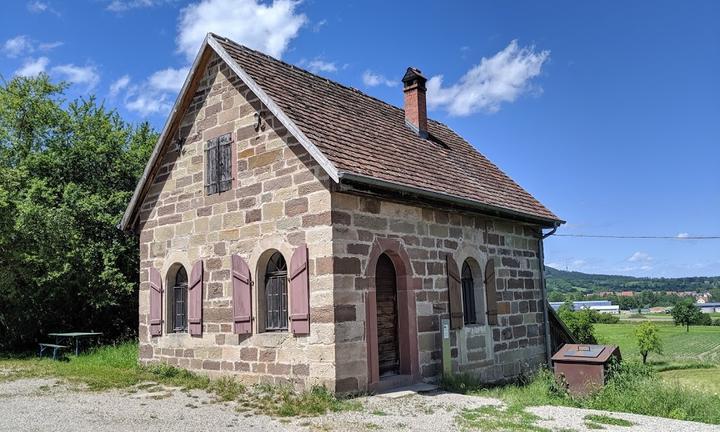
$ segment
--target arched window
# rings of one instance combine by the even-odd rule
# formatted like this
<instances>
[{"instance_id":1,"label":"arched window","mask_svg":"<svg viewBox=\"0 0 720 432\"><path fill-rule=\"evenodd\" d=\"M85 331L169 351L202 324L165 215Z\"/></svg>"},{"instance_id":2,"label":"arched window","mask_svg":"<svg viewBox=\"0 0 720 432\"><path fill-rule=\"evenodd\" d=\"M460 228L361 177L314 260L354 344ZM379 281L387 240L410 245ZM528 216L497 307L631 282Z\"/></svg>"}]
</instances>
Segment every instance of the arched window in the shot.
<instances>
[{"instance_id":1,"label":"arched window","mask_svg":"<svg viewBox=\"0 0 720 432\"><path fill-rule=\"evenodd\" d=\"M464 324L477 324L477 318L475 297L474 286L475 286L472 271L467 260L463 264L461 274L462 295L464 318Z\"/></svg>"},{"instance_id":2,"label":"arched window","mask_svg":"<svg viewBox=\"0 0 720 432\"><path fill-rule=\"evenodd\" d=\"M265 331L284 331L288 329L288 313L287 290L287 267L285 259L279 252L275 252L268 261L265 273L265 300L266 314Z\"/></svg>"},{"instance_id":3,"label":"arched window","mask_svg":"<svg viewBox=\"0 0 720 432\"><path fill-rule=\"evenodd\" d=\"M172 286L172 330L175 332L185 332L187 329L187 303L188 281L187 273L184 267L180 266L175 275L174 282Z\"/></svg>"}]
</instances>

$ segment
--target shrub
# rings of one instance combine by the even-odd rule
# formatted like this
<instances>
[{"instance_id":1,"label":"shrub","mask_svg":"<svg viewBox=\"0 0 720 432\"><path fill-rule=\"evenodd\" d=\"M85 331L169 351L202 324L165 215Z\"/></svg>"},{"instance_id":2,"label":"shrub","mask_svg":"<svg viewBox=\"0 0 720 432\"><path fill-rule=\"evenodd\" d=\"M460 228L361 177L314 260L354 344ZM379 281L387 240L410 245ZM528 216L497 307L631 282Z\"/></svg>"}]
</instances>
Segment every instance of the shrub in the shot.
<instances>
[{"instance_id":1,"label":"shrub","mask_svg":"<svg viewBox=\"0 0 720 432\"><path fill-rule=\"evenodd\" d=\"M571 306L564 304L559 308L558 313L559 316L579 343L588 344L594 344L598 342L594 333L592 311L587 309L579 311L573 311Z\"/></svg>"},{"instance_id":2,"label":"shrub","mask_svg":"<svg viewBox=\"0 0 720 432\"><path fill-rule=\"evenodd\" d=\"M600 313L596 311L591 311L595 313L592 314L593 323L612 324L616 324L620 321L617 315L608 314L604 313Z\"/></svg>"},{"instance_id":3,"label":"shrub","mask_svg":"<svg viewBox=\"0 0 720 432\"><path fill-rule=\"evenodd\" d=\"M712 325L712 319L710 315L706 313L701 312L696 318L693 323L693 324L697 325L708 326Z\"/></svg>"}]
</instances>

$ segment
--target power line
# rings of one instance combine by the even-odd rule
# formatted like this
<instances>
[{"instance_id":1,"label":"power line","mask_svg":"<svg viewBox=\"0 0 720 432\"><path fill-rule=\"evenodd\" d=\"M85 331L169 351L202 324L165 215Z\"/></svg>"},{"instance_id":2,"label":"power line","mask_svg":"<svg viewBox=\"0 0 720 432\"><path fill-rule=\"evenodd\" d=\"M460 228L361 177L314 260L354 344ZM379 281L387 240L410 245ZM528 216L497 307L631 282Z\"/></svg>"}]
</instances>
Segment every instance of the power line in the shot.
<instances>
[{"instance_id":1,"label":"power line","mask_svg":"<svg viewBox=\"0 0 720 432\"><path fill-rule=\"evenodd\" d=\"M587 238L619 239L657 239L680 240L720 240L720 236L704 236L706 235L698 236L642 236L620 235L606 235L584 234L554 234L555 237L564 237Z\"/></svg>"}]
</instances>

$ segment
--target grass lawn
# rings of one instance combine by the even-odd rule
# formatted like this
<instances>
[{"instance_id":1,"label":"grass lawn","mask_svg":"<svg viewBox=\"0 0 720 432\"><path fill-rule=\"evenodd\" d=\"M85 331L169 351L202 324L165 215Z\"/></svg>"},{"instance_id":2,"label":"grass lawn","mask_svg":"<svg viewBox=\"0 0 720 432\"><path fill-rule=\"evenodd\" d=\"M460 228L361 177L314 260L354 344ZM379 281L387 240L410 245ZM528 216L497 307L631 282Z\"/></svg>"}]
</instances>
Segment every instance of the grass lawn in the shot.
<instances>
[{"instance_id":1,"label":"grass lawn","mask_svg":"<svg viewBox=\"0 0 720 432\"><path fill-rule=\"evenodd\" d=\"M664 353L660 355L652 353L648 356L648 361L658 366L670 366L678 364L703 363L720 364L720 326L691 326L688 334L683 326L676 326L672 323L656 322L663 343ZM635 330L638 323L626 323L615 324L594 324L596 334L601 343L619 345L623 359L637 360L641 359L636 343Z\"/></svg>"},{"instance_id":2,"label":"grass lawn","mask_svg":"<svg viewBox=\"0 0 720 432\"><path fill-rule=\"evenodd\" d=\"M720 367L716 368L694 369L671 370L662 372L660 374L665 381L679 384L701 391L710 392L720 396Z\"/></svg>"}]
</instances>

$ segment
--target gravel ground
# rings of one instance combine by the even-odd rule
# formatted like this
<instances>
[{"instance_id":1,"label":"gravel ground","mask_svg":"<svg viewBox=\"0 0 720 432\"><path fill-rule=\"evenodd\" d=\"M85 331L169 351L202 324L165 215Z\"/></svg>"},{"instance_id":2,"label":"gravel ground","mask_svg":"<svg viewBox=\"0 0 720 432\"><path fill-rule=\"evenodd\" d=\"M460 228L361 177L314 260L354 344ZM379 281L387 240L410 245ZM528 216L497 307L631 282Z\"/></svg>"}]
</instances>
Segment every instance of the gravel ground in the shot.
<instances>
[{"instance_id":1,"label":"gravel ground","mask_svg":"<svg viewBox=\"0 0 720 432\"><path fill-rule=\"evenodd\" d=\"M543 419L536 425L553 430L572 429L583 431L591 430L584 427L577 427L585 423L583 419L586 415L599 414L630 421L634 426L619 426L603 425L605 431L612 432L663 432L667 431L678 432L715 432L720 431L720 426L709 425L701 423L675 420L634 414L620 413L565 407L549 406L529 407L527 410Z\"/></svg>"},{"instance_id":2,"label":"gravel ground","mask_svg":"<svg viewBox=\"0 0 720 432\"><path fill-rule=\"evenodd\" d=\"M462 409L502 404L499 400L445 393L419 394L393 398L380 395L362 398L363 410L355 412L340 412L312 418L276 419L261 415L237 412L233 404L215 402L212 396L200 391L185 392L178 389L163 388L149 384L129 390L92 392L48 379L24 379L14 381L0 382L0 431L166 431L250 430L255 431L369 431L374 430L401 431L405 430L443 432L458 430L456 418ZM613 417L626 419L634 423L632 427L605 426L606 431L646 432L677 431L720 431L720 427L637 415L612 413ZM536 424L547 429L586 431L583 416L601 412L563 407L533 407L528 410L542 418Z\"/></svg>"}]
</instances>

